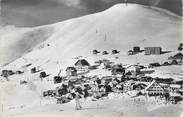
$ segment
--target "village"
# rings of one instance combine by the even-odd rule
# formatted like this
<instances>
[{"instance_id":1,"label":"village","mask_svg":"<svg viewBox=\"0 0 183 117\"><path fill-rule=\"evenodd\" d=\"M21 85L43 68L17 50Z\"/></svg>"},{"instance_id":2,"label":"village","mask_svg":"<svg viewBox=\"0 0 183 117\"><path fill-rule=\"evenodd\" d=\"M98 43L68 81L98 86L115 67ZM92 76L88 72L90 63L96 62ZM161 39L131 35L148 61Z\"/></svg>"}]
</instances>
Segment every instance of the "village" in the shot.
<instances>
[{"instance_id":1,"label":"village","mask_svg":"<svg viewBox=\"0 0 183 117\"><path fill-rule=\"evenodd\" d=\"M80 0L7 0L1 1L1 5L0 32L0 117L100 117L183 117L183 64L182 17L179 12L180 6L180 0Z\"/></svg>"},{"instance_id":2,"label":"village","mask_svg":"<svg viewBox=\"0 0 183 117\"><path fill-rule=\"evenodd\" d=\"M141 96L143 96L148 99L153 97L158 100L161 99L165 105L168 104L177 104L182 103L183 99L183 80L176 81L173 77L171 78L152 77L147 75L153 73L157 67L166 66L177 66L182 65L183 54L181 53L182 49L182 43L178 48L179 53L175 54L174 56L170 56L167 60L162 63L154 62L156 63L151 63L147 66L140 64L140 63L133 65L124 66L123 63L114 63L107 59L95 61L95 65L91 65L87 60L83 58L79 58L73 66L68 66L65 70L66 76L59 75L64 71L58 71L58 75L54 76L50 82L56 86L56 88L42 91L42 97L45 98L51 97L57 100L56 103L59 104L67 103L74 99L77 99L90 97L94 98L91 100L96 101L101 99L104 97L108 97L109 94L114 93L131 96L129 97L134 98ZM157 55L166 54L167 51L163 52L161 47L145 47L143 51L139 46L134 46L131 51L130 49L127 53L128 56L132 56L137 54L142 53L147 56L152 55ZM44 71L40 70L36 66L32 67L30 63L24 66L30 69L30 74L39 74L39 78L41 82L46 80L49 75ZM10 81L9 76L15 75L21 75L25 72L20 70L15 71L11 70L2 70L1 76L8 81ZM100 52L99 50L94 50L90 53L93 55L101 54L104 56L111 53L107 51ZM90 75L89 72L95 72L99 69L104 72L108 72L108 75ZM19 85L26 85L30 81L26 80L21 80ZM116 55L120 53L120 50L112 50L111 52L112 55ZM83 109L81 105L75 104L77 105L76 109L78 110Z\"/></svg>"}]
</instances>

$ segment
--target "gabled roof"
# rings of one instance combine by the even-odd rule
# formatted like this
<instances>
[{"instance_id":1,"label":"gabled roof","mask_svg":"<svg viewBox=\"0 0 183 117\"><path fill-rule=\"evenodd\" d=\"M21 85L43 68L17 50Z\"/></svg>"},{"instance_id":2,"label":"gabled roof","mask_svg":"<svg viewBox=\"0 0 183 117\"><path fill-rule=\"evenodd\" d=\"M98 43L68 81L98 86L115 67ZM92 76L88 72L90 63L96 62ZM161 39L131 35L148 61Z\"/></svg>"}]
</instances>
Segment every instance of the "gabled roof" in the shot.
<instances>
[{"instance_id":1,"label":"gabled roof","mask_svg":"<svg viewBox=\"0 0 183 117\"><path fill-rule=\"evenodd\" d=\"M177 53L176 55L169 57L169 59L183 59L183 54L181 53Z\"/></svg>"},{"instance_id":2,"label":"gabled roof","mask_svg":"<svg viewBox=\"0 0 183 117\"><path fill-rule=\"evenodd\" d=\"M90 66L90 65L87 60L83 59L78 60L75 64L75 66Z\"/></svg>"},{"instance_id":3,"label":"gabled roof","mask_svg":"<svg viewBox=\"0 0 183 117\"><path fill-rule=\"evenodd\" d=\"M148 90L152 85L156 83L156 84L164 90L154 79L145 89L146 90Z\"/></svg>"}]
</instances>

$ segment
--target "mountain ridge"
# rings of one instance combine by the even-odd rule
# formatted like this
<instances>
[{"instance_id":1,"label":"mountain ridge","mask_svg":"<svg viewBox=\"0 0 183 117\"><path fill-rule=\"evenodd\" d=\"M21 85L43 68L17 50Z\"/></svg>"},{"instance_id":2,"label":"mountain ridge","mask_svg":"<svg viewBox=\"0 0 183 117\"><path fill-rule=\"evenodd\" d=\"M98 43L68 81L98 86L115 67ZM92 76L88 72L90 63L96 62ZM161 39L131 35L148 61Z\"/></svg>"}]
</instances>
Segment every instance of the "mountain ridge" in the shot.
<instances>
[{"instance_id":1,"label":"mountain ridge","mask_svg":"<svg viewBox=\"0 0 183 117\"><path fill-rule=\"evenodd\" d=\"M147 40L145 44L147 45L151 42L155 43L156 38L163 38L170 41L167 45L163 43L163 39L161 40L160 44L153 44L156 45L161 45L167 48L172 46L173 39L172 41L171 36L174 38L174 42L180 42L180 38L182 37L181 32L181 25L182 21L180 17L176 17L172 14L165 10L161 12L161 8L154 8L158 10L156 10L152 7L150 8L142 5L130 4L127 5L123 4L118 4L105 11L85 16L78 18L71 19L66 21L44 26L40 26L35 28L29 28L24 33L19 35L22 41L26 36L29 41L32 35L35 39L39 38L43 38L37 44L33 44L33 47L30 43L30 47L24 52L19 54L19 58L25 54L36 46L44 45L46 43L51 45L48 50L52 48L53 50L46 56L52 56L53 51L57 50L54 56L58 54L63 57L67 55L71 57L69 53L74 53L72 57L78 55L79 53L84 55L89 53L93 49L108 49L117 48L125 51L129 48L133 46L138 42L140 44L143 40ZM118 42L125 41L127 44L120 43ZM39 30L44 33L39 35ZM26 44L22 43L21 46L25 46ZM16 47L13 47L12 50L16 50ZM17 59L17 57L9 57L14 58L13 60ZM84 52L83 48L88 48ZM110 41L105 41L105 38ZM173 46L175 49L175 44ZM6 60L6 57L3 59ZM168 31L173 30L170 32ZM166 36L168 35L171 37Z\"/></svg>"}]
</instances>

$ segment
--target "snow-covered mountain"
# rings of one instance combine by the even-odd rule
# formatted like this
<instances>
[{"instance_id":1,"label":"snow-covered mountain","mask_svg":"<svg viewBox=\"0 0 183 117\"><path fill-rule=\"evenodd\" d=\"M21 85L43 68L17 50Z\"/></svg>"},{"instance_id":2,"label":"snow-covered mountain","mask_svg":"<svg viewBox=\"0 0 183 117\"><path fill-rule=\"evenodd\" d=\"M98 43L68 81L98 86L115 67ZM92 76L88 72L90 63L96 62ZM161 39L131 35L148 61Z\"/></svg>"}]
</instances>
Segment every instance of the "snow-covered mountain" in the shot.
<instances>
[{"instance_id":1,"label":"snow-covered mountain","mask_svg":"<svg viewBox=\"0 0 183 117\"><path fill-rule=\"evenodd\" d=\"M62 74L65 67L73 65L76 60L75 57L82 56L91 62L91 61L105 58L115 62L115 63L130 64L134 64L138 62L143 64L153 62L166 61L169 56L175 53L180 42L182 42L182 19L174 14L162 9L156 8L152 8L140 5L130 4L127 6L123 4L119 4L103 12L82 17L50 25L32 28L18 28L10 26L6 27L0 30L0 65L7 63L11 63L5 67L11 70L21 70L22 66L29 64L32 64L30 68L24 69L24 73L20 75L13 75L8 78L10 79L7 83L4 78L0 79L1 86L0 91L0 110L4 110L2 116L11 117L9 116L22 117L38 117L43 116L47 117L70 116L80 117L93 116L112 116L116 117L123 116L138 116L143 117L152 116L159 117L163 116L174 117L180 117L182 114L182 107L178 108L173 106L162 108L160 106L151 110L148 105L138 106L141 104L135 106L130 97L125 95L124 96L113 94L109 95L109 97L105 99L92 102L90 98L82 102L84 109L80 111L75 111L74 108L75 104L74 101L64 104L56 105L56 100L52 98L42 98L43 91L54 89L61 84L53 84L53 78L58 72L58 67L62 69ZM182 79L182 72L180 68L182 65L175 65L155 68L156 71L151 75L154 77ZM173 51L170 53L159 55L145 56L143 52L133 56L129 56L125 53L134 46L138 46L142 47L149 46L161 46L164 51ZM98 55L92 55L91 52L94 49L111 51L112 49L116 49L120 50L120 53L115 55L102 55L101 53ZM32 74L26 70L33 67L37 67L46 72L49 76L45 79L41 80L38 73ZM99 69L92 70L86 75L91 76L97 75L100 76L104 75L108 76L109 71L104 70L102 64ZM24 80L28 82L26 85L20 85L20 82Z\"/></svg>"},{"instance_id":2,"label":"snow-covered mountain","mask_svg":"<svg viewBox=\"0 0 183 117\"><path fill-rule=\"evenodd\" d=\"M160 46L168 50L176 50L178 45L182 38L182 19L174 14L168 11L159 8L155 8L134 4L130 4L126 6L125 4L118 4L107 10L102 12L74 19L69 20L62 22L50 25L33 28L18 28L6 27L0 31L1 35L0 42L0 65L11 62L24 55L27 54L26 57L34 61L45 61L63 59L70 58L81 55L86 55L90 53L93 49L108 50L114 49L118 49L124 52L136 45L143 47L146 46Z\"/></svg>"}]
</instances>

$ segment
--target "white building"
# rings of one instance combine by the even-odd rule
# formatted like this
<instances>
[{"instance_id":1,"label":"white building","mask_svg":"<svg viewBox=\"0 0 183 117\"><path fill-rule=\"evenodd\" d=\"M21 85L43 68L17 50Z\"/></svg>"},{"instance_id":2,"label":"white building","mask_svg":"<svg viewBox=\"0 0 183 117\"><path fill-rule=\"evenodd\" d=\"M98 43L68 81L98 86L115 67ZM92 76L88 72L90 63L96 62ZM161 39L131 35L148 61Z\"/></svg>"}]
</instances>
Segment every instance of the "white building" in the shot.
<instances>
[{"instance_id":1,"label":"white building","mask_svg":"<svg viewBox=\"0 0 183 117\"><path fill-rule=\"evenodd\" d=\"M166 92L165 91L161 85L160 87L160 83L159 85L154 79L145 89L145 93L149 95L162 95Z\"/></svg>"},{"instance_id":2,"label":"white building","mask_svg":"<svg viewBox=\"0 0 183 117\"><path fill-rule=\"evenodd\" d=\"M124 92L127 92L133 90L133 85L136 83L132 80L130 80L124 83L124 89L123 87Z\"/></svg>"},{"instance_id":3,"label":"white building","mask_svg":"<svg viewBox=\"0 0 183 117\"><path fill-rule=\"evenodd\" d=\"M179 91L181 89L181 85L175 84L170 84L170 92L174 92L175 93Z\"/></svg>"}]
</instances>

